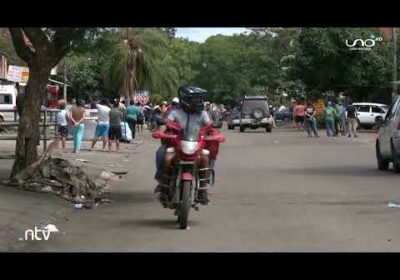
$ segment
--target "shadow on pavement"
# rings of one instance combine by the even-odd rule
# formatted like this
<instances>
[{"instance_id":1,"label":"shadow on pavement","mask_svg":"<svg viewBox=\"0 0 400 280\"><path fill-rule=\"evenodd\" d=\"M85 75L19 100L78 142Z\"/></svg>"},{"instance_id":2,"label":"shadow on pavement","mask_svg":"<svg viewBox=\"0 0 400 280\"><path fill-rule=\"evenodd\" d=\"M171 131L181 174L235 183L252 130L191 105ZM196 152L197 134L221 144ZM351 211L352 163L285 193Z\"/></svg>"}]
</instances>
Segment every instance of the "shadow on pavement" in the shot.
<instances>
[{"instance_id":1,"label":"shadow on pavement","mask_svg":"<svg viewBox=\"0 0 400 280\"><path fill-rule=\"evenodd\" d=\"M179 230L179 223L177 222L177 218L174 216L172 220L170 219L166 220L166 219L151 219L129 220L123 220L120 222L121 226L127 227L131 227L133 228L138 226L143 227L148 227L164 229L168 229ZM190 220L190 216L189 218L188 227L195 226L198 224L196 221Z\"/></svg>"},{"instance_id":2,"label":"shadow on pavement","mask_svg":"<svg viewBox=\"0 0 400 280\"><path fill-rule=\"evenodd\" d=\"M147 192L137 192L133 191L129 192L122 192L116 191L111 193L106 197L112 200L116 203L153 203L155 199L155 196L151 191Z\"/></svg>"}]
</instances>

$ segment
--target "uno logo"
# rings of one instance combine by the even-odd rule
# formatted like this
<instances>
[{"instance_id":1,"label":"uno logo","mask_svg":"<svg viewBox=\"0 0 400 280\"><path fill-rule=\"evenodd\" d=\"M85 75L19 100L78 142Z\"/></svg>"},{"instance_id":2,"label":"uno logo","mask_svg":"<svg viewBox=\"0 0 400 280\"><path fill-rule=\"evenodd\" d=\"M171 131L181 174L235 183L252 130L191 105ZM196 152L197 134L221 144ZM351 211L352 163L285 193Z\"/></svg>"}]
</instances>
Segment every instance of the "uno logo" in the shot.
<instances>
[{"instance_id":1,"label":"uno logo","mask_svg":"<svg viewBox=\"0 0 400 280\"><path fill-rule=\"evenodd\" d=\"M352 44L349 44L348 40L346 40L346 46L350 47L350 48L354 47L358 44L360 44L362 48L363 47L367 47L371 48L371 47L375 46L376 42L377 41L381 41L383 40L382 37L378 37L375 39L368 39L364 40L362 39L358 39L354 40Z\"/></svg>"}]
</instances>

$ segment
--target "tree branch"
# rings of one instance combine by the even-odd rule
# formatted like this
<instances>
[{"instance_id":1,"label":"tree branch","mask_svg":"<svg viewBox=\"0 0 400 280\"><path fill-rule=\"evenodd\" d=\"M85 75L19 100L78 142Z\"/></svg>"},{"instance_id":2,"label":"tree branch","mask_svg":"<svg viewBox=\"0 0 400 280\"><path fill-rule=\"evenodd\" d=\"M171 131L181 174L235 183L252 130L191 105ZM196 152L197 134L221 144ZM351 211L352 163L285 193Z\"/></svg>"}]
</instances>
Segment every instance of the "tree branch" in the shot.
<instances>
[{"instance_id":1,"label":"tree branch","mask_svg":"<svg viewBox=\"0 0 400 280\"><path fill-rule=\"evenodd\" d=\"M34 58L35 53L29 49L24 40L21 28L9 28L10 33L12 38L13 44L17 53L19 57L29 64L31 63Z\"/></svg>"},{"instance_id":2,"label":"tree branch","mask_svg":"<svg viewBox=\"0 0 400 280\"><path fill-rule=\"evenodd\" d=\"M78 39L83 36L85 32L85 28L55 28L55 34L53 38L53 44L52 44L54 52L55 63L56 63L69 52L72 47L74 41Z\"/></svg>"},{"instance_id":3,"label":"tree branch","mask_svg":"<svg viewBox=\"0 0 400 280\"><path fill-rule=\"evenodd\" d=\"M50 43L48 39L44 33L40 28L23 28L23 30L26 35L33 45L34 48L36 52L42 52L44 53L49 50L50 44Z\"/></svg>"}]
</instances>

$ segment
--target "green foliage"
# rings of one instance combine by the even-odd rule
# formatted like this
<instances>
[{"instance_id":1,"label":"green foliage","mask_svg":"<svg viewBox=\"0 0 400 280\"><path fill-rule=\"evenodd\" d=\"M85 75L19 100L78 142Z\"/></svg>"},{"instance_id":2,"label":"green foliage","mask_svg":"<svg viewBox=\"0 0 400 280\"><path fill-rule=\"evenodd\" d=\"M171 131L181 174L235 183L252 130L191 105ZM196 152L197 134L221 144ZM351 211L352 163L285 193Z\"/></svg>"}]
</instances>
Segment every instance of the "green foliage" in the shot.
<instances>
[{"instance_id":1,"label":"green foliage","mask_svg":"<svg viewBox=\"0 0 400 280\"><path fill-rule=\"evenodd\" d=\"M8 65L16 65L25 66L28 64L19 58L14 48L13 44L8 28L0 28L0 56L2 55L6 56L6 57L8 61Z\"/></svg>"},{"instance_id":2,"label":"green foliage","mask_svg":"<svg viewBox=\"0 0 400 280\"><path fill-rule=\"evenodd\" d=\"M316 91L322 93L330 90L337 93L343 91L355 100L368 99L376 99L387 93L391 72L391 48L390 44L386 38L382 41L376 43L375 47L368 51L351 50L345 45L346 40L352 41L356 39L368 39L370 34L374 34L379 37L379 31L374 28L304 28L301 32L297 44L297 50L295 54L295 59L291 73L293 79L300 79L305 83L307 91Z\"/></svg>"},{"instance_id":3,"label":"green foliage","mask_svg":"<svg viewBox=\"0 0 400 280\"><path fill-rule=\"evenodd\" d=\"M202 44L175 37L175 28L105 28L88 31L83 43L76 46L72 54L67 57L68 78L73 84L71 95L81 95L88 98L100 95L116 97L129 90L149 90L159 101L174 97L180 85L191 84L199 86L208 91L208 100L233 105L238 102L244 94L266 94L273 100L311 98L320 98L328 91L337 96L340 91L356 100L385 101L390 92L392 47L386 38L369 51L351 51L345 44L346 39L350 41L359 38L367 39L370 34L379 35L378 30L373 28L250 28L248 34L229 36L218 35L210 37ZM288 94L288 98L282 98L283 93Z\"/></svg>"}]
</instances>

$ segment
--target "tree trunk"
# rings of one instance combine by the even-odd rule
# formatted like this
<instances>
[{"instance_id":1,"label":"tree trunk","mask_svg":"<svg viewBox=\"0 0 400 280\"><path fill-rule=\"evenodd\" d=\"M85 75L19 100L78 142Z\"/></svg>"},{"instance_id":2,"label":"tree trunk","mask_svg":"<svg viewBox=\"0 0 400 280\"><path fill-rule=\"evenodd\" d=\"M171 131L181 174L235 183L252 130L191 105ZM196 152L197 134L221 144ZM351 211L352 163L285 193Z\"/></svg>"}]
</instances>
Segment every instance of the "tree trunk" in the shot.
<instances>
[{"instance_id":1,"label":"tree trunk","mask_svg":"<svg viewBox=\"0 0 400 280\"><path fill-rule=\"evenodd\" d=\"M24 97L24 104L22 116L18 129L18 136L16 144L16 150L15 159L10 177L11 178L23 169L37 160L38 156L37 145L39 129L40 113L42 101L46 94L46 87L51 68L42 65L36 66L30 68L30 75L29 80Z\"/></svg>"}]
</instances>

